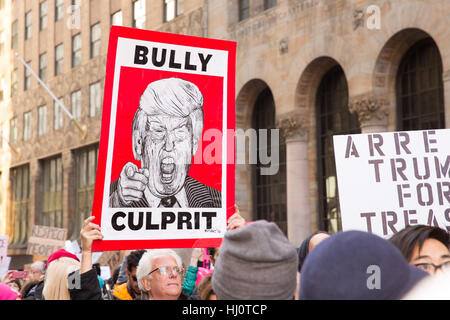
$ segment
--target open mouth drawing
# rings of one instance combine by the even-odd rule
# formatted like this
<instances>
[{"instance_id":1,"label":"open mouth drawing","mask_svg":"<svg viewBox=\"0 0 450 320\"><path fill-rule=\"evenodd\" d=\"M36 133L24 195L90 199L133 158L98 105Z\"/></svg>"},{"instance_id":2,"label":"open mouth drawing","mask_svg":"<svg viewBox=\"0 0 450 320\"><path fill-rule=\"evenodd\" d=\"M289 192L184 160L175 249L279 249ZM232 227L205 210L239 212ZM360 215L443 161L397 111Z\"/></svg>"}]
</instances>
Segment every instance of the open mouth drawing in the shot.
<instances>
[{"instance_id":1,"label":"open mouth drawing","mask_svg":"<svg viewBox=\"0 0 450 320\"><path fill-rule=\"evenodd\" d=\"M173 158L171 157L166 157L161 160L160 166L161 178L162 183L167 184L171 183L173 181L175 174L175 162Z\"/></svg>"}]
</instances>

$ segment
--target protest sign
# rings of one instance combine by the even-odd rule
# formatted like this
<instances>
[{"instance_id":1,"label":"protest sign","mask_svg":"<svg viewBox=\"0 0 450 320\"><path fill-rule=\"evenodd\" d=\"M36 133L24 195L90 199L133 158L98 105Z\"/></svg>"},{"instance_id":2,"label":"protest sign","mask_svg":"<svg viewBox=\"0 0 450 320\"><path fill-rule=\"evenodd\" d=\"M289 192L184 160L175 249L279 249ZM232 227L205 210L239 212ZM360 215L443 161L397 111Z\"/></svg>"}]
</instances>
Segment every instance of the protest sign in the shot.
<instances>
[{"instance_id":1,"label":"protest sign","mask_svg":"<svg viewBox=\"0 0 450 320\"><path fill-rule=\"evenodd\" d=\"M386 238L401 230L408 225L421 224L437 226L450 232L450 129L432 130L334 136L334 146L342 224L343 230L357 229L372 232Z\"/></svg>"},{"instance_id":2,"label":"protest sign","mask_svg":"<svg viewBox=\"0 0 450 320\"><path fill-rule=\"evenodd\" d=\"M100 264L100 266L106 266L110 268L110 270L114 270L116 267L121 265L125 256L125 251L104 251L100 256L96 262Z\"/></svg>"},{"instance_id":3,"label":"protest sign","mask_svg":"<svg viewBox=\"0 0 450 320\"><path fill-rule=\"evenodd\" d=\"M7 256L5 259L4 264L0 266L0 279L4 277L4 275L8 272L11 260L11 257Z\"/></svg>"},{"instance_id":4,"label":"protest sign","mask_svg":"<svg viewBox=\"0 0 450 320\"><path fill-rule=\"evenodd\" d=\"M113 26L110 33L107 63L98 164L93 206L94 223L100 225L104 239L93 243L93 251L156 248L184 248L198 246L218 246L226 229L226 218L233 213L234 194L234 88L236 42L209 39Z\"/></svg>"},{"instance_id":5,"label":"protest sign","mask_svg":"<svg viewBox=\"0 0 450 320\"><path fill-rule=\"evenodd\" d=\"M0 267L6 264L7 251L8 247L8 237L7 235L5 236L0 236Z\"/></svg>"},{"instance_id":6,"label":"protest sign","mask_svg":"<svg viewBox=\"0 0 450 320\"><path fill-rule=\"evenodd\" d=\"M28 255L38 255L44 257L48 257L54 252L62 248L65 248L65 243L67 235L67 229L45 226L34 225L33 227L31 236L28 241L27 252Z\"/></svg>"}]
</instances>

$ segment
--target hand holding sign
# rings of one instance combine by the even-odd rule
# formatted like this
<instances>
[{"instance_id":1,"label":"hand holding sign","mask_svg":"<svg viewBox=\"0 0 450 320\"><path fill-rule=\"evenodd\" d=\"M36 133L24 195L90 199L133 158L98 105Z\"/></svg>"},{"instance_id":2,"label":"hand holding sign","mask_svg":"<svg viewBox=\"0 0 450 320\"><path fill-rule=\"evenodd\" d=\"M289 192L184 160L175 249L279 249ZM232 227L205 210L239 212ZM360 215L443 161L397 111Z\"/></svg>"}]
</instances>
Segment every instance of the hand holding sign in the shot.
<instances>
[{"instance_id":1,"label":"hand holding sign","mask_svg":"<svg viewBox=\"0 0 450 320\"><path fill-rule=\"evenodd\" d=\"M82 245L81 274L88 271L92 268L92 244L94 240L102 240L103 236L98 225L91 222L96 217L91 216L84 221L82 229L80 233Z\"/></svg>"},{"instance_id":2,"label":"hand holding sign","mask_svg":"<svg viewBox=\"0 0 450 320\"><path fill-rule=\"evenodd\" d=\"M147 169L139 169L136 165L129 161L122 169L118 183L119 185L117 190L118 190L119 199L126 204L128 204L133 201L138 201L143 199L145 190L147 188L148 182L149 173Z\"/></svg>"},{"instance_id":3,"label":"hand holding sign","mask_svg":"<svg viewBox=\"0 0 450 320\"><path fill-rule=\"evenodd\" d=\"M94 240L102 240L103 236L98 225L91 222L96 217L90 216L92 217L89 217L84 221L82 229L80 233L81 238L82 242L82 252L91 252L92 244Z\"/></svg>"},{"instance_id":4,"label":"hand holding sign","mask_svg":"<svg viewBox=\"0 0 450 320\"><path fill-rule=\"evenodd\" d=\"M234 205L235 212L228 220L227 231L236 229L245 225L246 221L240 214L239 210L237 206L238 205Z\"/></svg>"}]
</instances>

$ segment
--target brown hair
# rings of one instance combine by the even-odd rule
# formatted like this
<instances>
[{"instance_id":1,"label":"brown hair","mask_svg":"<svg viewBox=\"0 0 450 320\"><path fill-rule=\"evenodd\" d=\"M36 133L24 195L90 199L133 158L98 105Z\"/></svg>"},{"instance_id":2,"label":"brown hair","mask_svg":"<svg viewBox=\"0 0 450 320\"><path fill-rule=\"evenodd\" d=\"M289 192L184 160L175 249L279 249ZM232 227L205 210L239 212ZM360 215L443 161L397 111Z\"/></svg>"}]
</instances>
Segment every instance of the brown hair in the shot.
<instances>
[{"instance_id":1,"label":"brown hair","mask_svg":"<svg viewBox=\"0 0 450 320\"><path fill-rule=\"evenodd\" d=\"M211 278L212 280L212 274L210 274L208 275L203 277L203 278L201 281L198 286L198 290L201 300L209 300L210 296L214 294L215 294L213 290L212 285Z\"/></svg>"}]
</instances>

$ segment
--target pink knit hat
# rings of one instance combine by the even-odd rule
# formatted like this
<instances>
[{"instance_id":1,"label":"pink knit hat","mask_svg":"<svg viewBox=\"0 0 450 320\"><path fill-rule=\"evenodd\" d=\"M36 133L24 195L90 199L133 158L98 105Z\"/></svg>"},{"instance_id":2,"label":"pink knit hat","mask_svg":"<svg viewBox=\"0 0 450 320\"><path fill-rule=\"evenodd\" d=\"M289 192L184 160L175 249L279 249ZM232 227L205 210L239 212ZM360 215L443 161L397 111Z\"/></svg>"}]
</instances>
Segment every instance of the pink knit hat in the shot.
<instances>
[{"instance_id":1,"label":"pink knit hat","mask_svg":"<svg viewBox=\"0 0 450 320\"><path fill-rule=\"evenodd\" d=\"M0 300L16 300L18 296L18 294L7 285L3 283L0 283Z\"/></svg>"}]
</instances>

